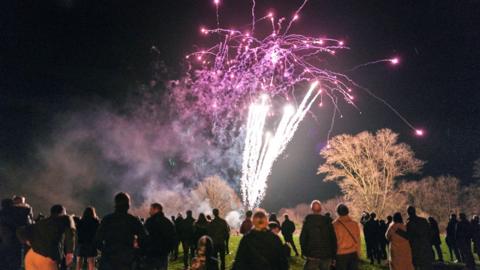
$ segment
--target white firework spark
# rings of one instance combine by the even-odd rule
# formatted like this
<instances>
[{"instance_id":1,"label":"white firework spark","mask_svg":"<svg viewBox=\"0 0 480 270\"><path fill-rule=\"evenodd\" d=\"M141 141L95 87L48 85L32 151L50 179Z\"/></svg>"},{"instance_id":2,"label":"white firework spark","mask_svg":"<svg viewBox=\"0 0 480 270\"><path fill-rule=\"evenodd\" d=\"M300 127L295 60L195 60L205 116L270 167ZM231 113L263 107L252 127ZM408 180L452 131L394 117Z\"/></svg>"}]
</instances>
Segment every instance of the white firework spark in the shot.
<instances>
[{"instance_id":1,"label":"white firework spark","mask_svg":"<svg viewBox=\"0 0 480 270\"><path fill-rule=\"evenodd\" d=\"M241 184L242 195L244 204L249 210L259 206L264 197L267 186L267 179L271 172L274 162L285 149L295 133L300 123L315 101L321 93L321 90L315 91L319 81L314 81L296 110L291 105L287 105L284 109L283 115L273 135L264 131L267 116L269 111L268 96L262 96L260 102L255 103L250 106L247 122L245 144L243 155L243 160Z\"/></svg>"}]
</instances>

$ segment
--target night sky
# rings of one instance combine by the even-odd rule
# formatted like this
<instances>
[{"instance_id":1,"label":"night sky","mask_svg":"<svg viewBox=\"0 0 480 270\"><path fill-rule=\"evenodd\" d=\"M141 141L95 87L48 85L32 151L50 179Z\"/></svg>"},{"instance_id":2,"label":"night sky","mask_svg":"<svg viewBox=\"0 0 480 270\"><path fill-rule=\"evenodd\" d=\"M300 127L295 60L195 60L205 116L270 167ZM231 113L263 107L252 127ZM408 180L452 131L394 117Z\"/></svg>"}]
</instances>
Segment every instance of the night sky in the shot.
<instances>
[{"instance_id":1,"label":"night sky","mask_svg":"<svg viewBox=\"0 0 480 270\"><path fill-rule=\"evenodd\" d=\"M50 134L58 117L79 109L86 104L107 102L113 106L124 104L132 89L150 80L152 61L158 59L164 61L173 75L179 72L185 54L208 43L199 33L199 26L215 26L215 8L211 0L163 0L147 1L69 0L23 1L0 1L0 159L1 163L23 163L31 157L35 145ZM398 56L402 59L399 66L382 64L365 68L349 74L353 79L387 101L415 126L426 130L426 135L420 138L390 110L364 92L356 92L356 98L362 114L345 104L340 105L345 117L336 120L332 135L380 129L386 127L400 133L400 140L411 145L418 158L428 161L423 170L423 175L451 174L461 178L464 183L471 182L473 160L480 157L480 0L448 1L406 1L310 0L292 31L317 36L325 35L344 40L351 50L340 54L330 63L335 70L347 70L355 65L374 60ZM305 121L287 151L274 168L264 206L271 209L294 205L314 198L327 199L337 192L335 185L322 183L321 177L314 175L321 160L317 153L325 141L332 110L316 110L321 126L311 119ZM250 22L250 0L222 0L220 15L221 25L240 27ZM296 0L257 1L257 13L260 17L272 9L279 15L290 16L302 1ZM151 52L152 45L159 49L160 56Z\"/></svg>"}]
</instances>

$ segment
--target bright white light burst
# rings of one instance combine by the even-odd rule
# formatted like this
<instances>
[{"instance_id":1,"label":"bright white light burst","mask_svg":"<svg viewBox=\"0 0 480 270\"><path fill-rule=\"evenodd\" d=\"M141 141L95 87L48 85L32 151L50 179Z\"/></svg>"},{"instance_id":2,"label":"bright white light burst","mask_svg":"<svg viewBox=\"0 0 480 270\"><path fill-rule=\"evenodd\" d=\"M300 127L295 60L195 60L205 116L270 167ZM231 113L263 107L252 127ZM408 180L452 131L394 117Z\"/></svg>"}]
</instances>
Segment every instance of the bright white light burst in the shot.
<instances>
[{"instance_id":1,"label":"bright white light burst","mask_svg":"<svg viewBox=\"0 0 480 270\"><path fill-rule=\"evenodd\" d=\"M318 84L318 80L311 84L309 89L296 111L292 105L286 105L284 109L283 115L273 135L268 132L264 132L265 125L269 110L269 100L267 96L262 96L259 102L250 105L247 124L244 152L243 153L243 162L241 184L243 203L249 209L257 208L264 196L267 185L267 179L271 172L274 162L285 149L287 145L292 138L300 123L315 101L321 93L321 91L314 92Z\"/></svg>"}]
</instances>

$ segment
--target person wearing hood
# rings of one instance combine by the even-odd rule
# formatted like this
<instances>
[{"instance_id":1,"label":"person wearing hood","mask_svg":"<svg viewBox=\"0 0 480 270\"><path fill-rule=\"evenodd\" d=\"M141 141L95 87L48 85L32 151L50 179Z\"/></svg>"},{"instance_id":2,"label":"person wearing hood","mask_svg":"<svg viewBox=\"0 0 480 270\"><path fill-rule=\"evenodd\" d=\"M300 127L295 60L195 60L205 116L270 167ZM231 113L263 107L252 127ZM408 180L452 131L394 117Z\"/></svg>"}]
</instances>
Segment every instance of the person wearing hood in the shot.
<instances>
[{"instance_id":1,"label":"person wearing hood","mask_svg":"<svg viewBox=\"0 0 480 270\"><path fill-rule=\"evenodd\" d=\"M232 270L262 270L266 269L273 270L286 270L289 268L287 258L280 238L276 235L267 229L269 223L268 222L266 212L259 210L253 216L253 229L242 238L239 245Z\"/></svg>"},{"instance_id":2,"label":"person wearing hood","mask_svg":"<svg viewBox=\"0 0 480 270\"><path fill-rule=\"evenodd\" d=\"M320 201L314 200L311 204L311 209L313 213L306 216L303 225L300 235L300 243L302 254L306 259L304 270L328 270L332 264L337 252L337 241L334 229L330 219L322 215L321 214L322 207Z\"/></svg>"},{"instance_id":3,"label":"person wearing hood","mask_svg":"<svg viewBox=\"0 0 480 270\"><path fill-rule=\"evenodd\" d=\"M358 263L361 253L361 241L359 224L351 219L349 215L349 210L347 206L343 204L339 204L337 207L337 213L339 217L333 222L333 225L337 241L337 250L335 264L337 270L358 270Z\"/></svg>"}]
</instances>

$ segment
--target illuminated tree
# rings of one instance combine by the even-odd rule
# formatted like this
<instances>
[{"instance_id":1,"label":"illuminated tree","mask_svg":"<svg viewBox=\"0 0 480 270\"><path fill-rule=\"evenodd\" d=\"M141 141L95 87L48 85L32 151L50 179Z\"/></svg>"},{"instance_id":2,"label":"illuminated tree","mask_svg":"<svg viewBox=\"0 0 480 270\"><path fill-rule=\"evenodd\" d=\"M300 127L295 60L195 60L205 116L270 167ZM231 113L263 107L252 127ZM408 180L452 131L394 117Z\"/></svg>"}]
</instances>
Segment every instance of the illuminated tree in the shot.
<instances>
[{"instance_id":1,"label":"illuminated tree","mask_svg":"<svg viewBox=\"0 0 480 270\"><path fill-rule=\"evenodd\" d=\"M462 190L461 203L462 201L461 210L463 211L469 215L477 214L477 216L480 212L480 200L479 196L480 192L480 186L478 185L471 185L466 187Z\"/></svg>"},{"instance_id":2,"label":"illuminated tree","mask_svg":"<svg viewBox=\"0 0 480 270\"><path fill-rule=\"evenodd\" d=\"M435 178L430 176L418 181L413 181L401 183L399 186L399 190L408 194L409 204L415 205L418 209L440 221L444 226L450 213L460 211L460 198L462 191L459 179L450 175L444 176L443 175Z\"/></svg>"},{"instance_id":3,"label":"illuminated tree","mask_svg":"<svg viewBox=\"0 0 480 270\"><path fill-rule=\"evenodd\" d=\"M237 194L229 184L219 176L215 175L215 176L206 177L202 182L201 181L193 191L192 189L192 195L196 200L201 201L207 201L212 209L215 208L219 209L221 215L225 215L229 212L233 210L238 210L243 208L240 200Z\"/></svg>"},{"instance_id":4,"label":"illuminated tree","mask_svg":"<svg viewBox=\"0 0 480 270\"><path fill-rule=\"evenodd\" d=\"M381 129L375 134L367 132L362 132L354 136L345 134L334 137L329 142L327 146L320 153L326 162L319 167L318 174L325 174L324 181L336 181L345 195L355 206L366 211L375 212L381 217L390 212L397 209L397 204L402 199L399 193L395 193L395 181L400 177L410 174L419 172L424 163L414 157L414 153L408 145L403 143L398 143L398 135L388 129Z\"/></svg>"}]
</instances>

